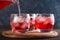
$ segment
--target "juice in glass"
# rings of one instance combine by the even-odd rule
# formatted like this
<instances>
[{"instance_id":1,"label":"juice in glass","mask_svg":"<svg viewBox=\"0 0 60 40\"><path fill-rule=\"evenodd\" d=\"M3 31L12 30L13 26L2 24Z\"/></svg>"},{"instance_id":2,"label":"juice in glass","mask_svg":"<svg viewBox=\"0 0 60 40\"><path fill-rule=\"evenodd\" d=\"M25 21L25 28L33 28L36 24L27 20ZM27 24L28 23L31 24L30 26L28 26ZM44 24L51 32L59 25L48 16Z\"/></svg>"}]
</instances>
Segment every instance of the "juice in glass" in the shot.
<instances>
[{"instance_id":1,"label":"juice in glass","mask_svg":"<svg viewBox=\"0 0 60 40\"><path fill-rule=\"evenodd\" d=\"M36 17L35 22L35 26L38 30L40 32L48 32L52 30L54 25L54 15L52 14L43 14L45 15L41 14L40 15Z\"/></svg>"}]
</instances>

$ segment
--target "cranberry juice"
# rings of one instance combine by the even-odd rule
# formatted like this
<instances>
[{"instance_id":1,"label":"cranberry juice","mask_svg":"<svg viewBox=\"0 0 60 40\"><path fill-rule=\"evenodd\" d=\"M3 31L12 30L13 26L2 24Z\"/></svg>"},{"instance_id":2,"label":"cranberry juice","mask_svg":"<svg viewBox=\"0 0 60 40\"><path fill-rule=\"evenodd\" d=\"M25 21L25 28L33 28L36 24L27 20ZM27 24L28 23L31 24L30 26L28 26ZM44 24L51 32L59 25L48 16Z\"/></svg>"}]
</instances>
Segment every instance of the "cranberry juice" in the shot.
<instances>
[{"instance_id":1,"label":"cranberry juice","mask_svg":"<svg viewBox=\"0 0 60 40\"><path fill-rule=\"evenodd\" d=\"M43 31L49 31L53 29L52 21L50 17L36 17L35 23L35 27L40 30Z\"/></svg>"},{"instance_id":2,"label":"cranberry juice","mask_svg":"<svg viewBox=\"0 0 60 40\"><path fill-rule=\"evenodd\" d=\"M13 3L14 2L9 1L5 0L7 1L0 0L0 9L2 9Z\"/></svg>"},{"instance_id":3,"label":"cranberry juice","mask_svg":"<svg viewBox=\"0 0 60 40\"><path fill-rule=\"evenodd\" d=\"M16 23L12 22L10 24L12 28L12 31L16 33L16 32L20 32L24 31L28 29L27 23L21 22Z\"/></svg>"},{"instance_id":4,"label":"cranberry juice","mask_svg":"<svg viewBox=\"0 0 60 40\"><path fill-rule=\"evenodd\" d=\"M30 30L33 30L34 28L34 22L33 18L30 18L30 23L29 21L30 25Z\"/></svg>"}]
</instances>

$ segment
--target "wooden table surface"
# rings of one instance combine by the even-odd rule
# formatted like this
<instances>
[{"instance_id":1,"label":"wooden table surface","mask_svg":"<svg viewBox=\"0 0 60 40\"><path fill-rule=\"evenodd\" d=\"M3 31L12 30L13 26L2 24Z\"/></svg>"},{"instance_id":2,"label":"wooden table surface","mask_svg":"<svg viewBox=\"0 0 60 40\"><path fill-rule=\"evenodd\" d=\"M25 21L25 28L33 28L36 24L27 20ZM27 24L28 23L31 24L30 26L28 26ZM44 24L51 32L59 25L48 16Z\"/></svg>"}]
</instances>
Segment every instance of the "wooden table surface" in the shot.
<instances>
[{"instance_id":1,"label":"wooden table surface","mask_svg":"<svg viewBox=\"0 0 60 40\"><path fill-rule=\"evenodd\" d=\"M59 36L54 38L42 38L44 39L39 38L27 39L26 38L24 39L20 38L22 39L18 38L7 38L2 36L1 33L1 32L9 29L3 28L5 29L1 28L0 28L0 40L60 40L60 29L53 29L56 30L59 34Z\"/></svg>"}]
</instances>

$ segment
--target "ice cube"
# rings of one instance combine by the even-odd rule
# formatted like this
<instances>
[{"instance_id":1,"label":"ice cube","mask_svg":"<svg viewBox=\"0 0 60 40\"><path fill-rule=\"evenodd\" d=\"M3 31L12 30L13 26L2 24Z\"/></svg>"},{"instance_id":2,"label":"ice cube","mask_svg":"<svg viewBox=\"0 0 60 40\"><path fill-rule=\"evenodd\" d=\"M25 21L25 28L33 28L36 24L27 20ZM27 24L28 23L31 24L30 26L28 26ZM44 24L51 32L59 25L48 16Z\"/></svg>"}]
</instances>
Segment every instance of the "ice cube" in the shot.
<instances>
[{"instance_id":1,"label":"ice cube","mask_svg":"<svg viewBox=\"0 0 60 40\"><path fill-rule=\"evenodd\" d=\"M25 21L21 27L23 28L26 28L28 25Z\"/></svg>"},{"instance_id":2,"label":"ice cube","mask_svg":"<svg viewBox=\"0 0 60 40\"><path fill-rule=\"evenodd\" d=\"M19 16L18 22L23 22L23 20L22 16Z\"/></svg>"},{"instance_id":3,"label":"ice cube","mask_svg":"<svg viewBox=\"0 0 60 40\"><path fill-rule=\"evenodd\" d=\"M44 17L40 17L39 21L40 19L40 23L41 22L45 21L45 18Z\"/></svg>"},{"instance_id":4,"label":"ice cube","mask_svg":"<svg viewBox=\"0 0 60 40\"><path fill-rule=\"evenodd\" d=\"M37 14L34 14L33 13L32 17L35 21L36 15Z\"/></svg>"},{"instance_id":5,"label":"ice cube","mask_svg":"<svg viewBox=\"0 0 60 40\"><path fill-rule=\"evenodd\" d=\"M50 22L52 21L50 17L47 17L44 22L44 24L52 23Z\"/></svg>"},{"instance_id":6,"label":"ice cube","mask_svg":"<svg viewBox=\"0 0 60 40\"><path fill-rule=\"evenodd\" d=\"M25 20L25 18L20 18L19 22L24 22Z\"/></svg>"},{"instance_id":7,"label":"ice cube","mask_svg":"<svg viewBox=\"0 0 60 40\"><path fill-rule=\"evenodd\" d=\"M41 18L37 17L36 16L35 20L38 24L40 21L39 19Z\"/></svg>"},{"instance_id":8,"label":"ice cube","mask_svg":"<svg viewBox=\"0 0 60 40\"><path fill-rule=\"evenodd\" d=\"M52 13L51 16L50 15L51 18L52 24L53 26L55 22L54 18L54 15Z\"/></svg>"},{"instance_id":9,"label":"ice cube","mask_svg":"<svg viewBox=\"0 0 60 40\"><path fill-rule=\"evenodd\" d=\"M45 24L49 23L50 19L47 17L45 17L45 19L44 24Z\"/></svg>"},{"instance_id":10,"label":"ice cube","mask_svg":"<svg viewBox=\"0 0 60 40\"><path fill-rule=\"evenodd\" d=\"M15 16L13 20L15 24L16 23L19 21L19 17L17 16Z\"/></svg>"},{"instance_id":11,"label":"ice cube","mask_svg":"<svg viewBox=\"0 0 60 40\"><path fill-rule=\"evenodd\" d=\"M28 13L27 15L26 22L29 23L30 17Z\"/></svg>"}]
</instances>

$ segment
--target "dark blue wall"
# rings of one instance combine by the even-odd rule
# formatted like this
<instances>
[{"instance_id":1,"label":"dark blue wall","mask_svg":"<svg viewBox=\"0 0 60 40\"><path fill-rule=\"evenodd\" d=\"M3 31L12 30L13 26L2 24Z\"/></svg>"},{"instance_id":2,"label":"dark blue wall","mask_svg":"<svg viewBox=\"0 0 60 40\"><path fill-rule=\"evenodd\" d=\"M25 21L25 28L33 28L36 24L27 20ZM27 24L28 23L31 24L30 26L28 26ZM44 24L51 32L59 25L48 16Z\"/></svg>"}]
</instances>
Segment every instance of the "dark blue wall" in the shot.
<instances>
[{"instance_id":1,"label":"dark blue wall","mask_svg":"<svg viewBox=\"0 0 60 40\"><path fill-rule=\"evenodd\" d=\"M51 13L55 14L55 22L56 20L55 24L55 28L60 28L60 0L20 0L21 10L22 13ZM9 20L10 14L14 13L18 13L17 5L12 4L12 5L9 6L1 10L0 11L0 25L9 25Z\"/></svg>"}]
</instances>

